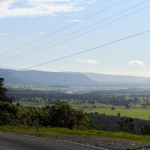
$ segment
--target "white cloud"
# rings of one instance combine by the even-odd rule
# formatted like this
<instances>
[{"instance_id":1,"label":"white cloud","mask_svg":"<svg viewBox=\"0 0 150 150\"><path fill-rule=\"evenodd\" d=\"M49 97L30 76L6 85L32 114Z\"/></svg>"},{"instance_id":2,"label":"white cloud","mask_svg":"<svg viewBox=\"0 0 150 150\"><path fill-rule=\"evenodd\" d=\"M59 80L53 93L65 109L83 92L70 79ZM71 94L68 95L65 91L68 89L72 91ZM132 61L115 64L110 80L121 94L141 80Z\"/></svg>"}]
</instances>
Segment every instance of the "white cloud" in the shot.
<instances>
[{"instance_id":1,"label":"white cloud","mask_svg":"<svg viewBox=\"0 0 150 150\"><path fill-rule=\"evenodd\" d=\"M69 22L74 23L82 22L82 20L76 19L72 20L67 21Z\"/></svg>"},{"instance_id":2,"label":"white cloud","mask_svg":"<svg viewBox=\"0 0 150 150\"><path fill-rule=\"evenodd\" d=\"M132 60L128 62L128 65L133 66L145 66L146 65L143 61L137 60Z\"/></svg>"},{"instance_id":3,"label":"white cloud","mask_svg":"<svg viewBox=\"0 0 150 150\"><path fill-rule=\"evenodd\" d=\"M98 64L99 62L95 60L89 59L85 60L87 59L80 59L76 61L80 63L93 64Z\"/></svg>"},{"instance_id":4,"label":"white cloud","mask_svg":"<svg viewBox=\"0 0 150 150\"><path fill-rule=\"evenodd\" d=\"M43 16L48 15L52 16L53 15L57 15L58 13L62 13L77 12L83 10L85 6L87 3L88 2L92 3L94 1L92 0L86 0L88 1L80 0L21 0L23 1L17 0L0 0L0 18L10 17L14 17L31 16Z\"/></svg>"}]
</instances>

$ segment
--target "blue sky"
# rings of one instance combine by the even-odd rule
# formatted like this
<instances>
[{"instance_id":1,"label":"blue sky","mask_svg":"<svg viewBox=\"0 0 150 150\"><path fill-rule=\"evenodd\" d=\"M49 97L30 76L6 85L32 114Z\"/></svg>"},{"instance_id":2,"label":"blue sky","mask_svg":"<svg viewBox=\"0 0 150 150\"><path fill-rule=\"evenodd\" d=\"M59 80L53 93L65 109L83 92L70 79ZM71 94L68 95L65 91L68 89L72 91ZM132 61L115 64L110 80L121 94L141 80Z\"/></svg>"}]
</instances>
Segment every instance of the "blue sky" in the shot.
<instances>
[{"instance_id":1,"label":"blue sky","mask_svg":"<svg viewBox=\"0 0 150 150\"><path fill-rule=\"evenodd\" d=\"M49 61L75 53L101 45L106 43L150 29L150 0L104 0L0 0L0 68L18 69L17 70L25 68ZM91 51L92 52L85 53L59 61L34 68L32 70L80 72L94 72L106 74L117 74L143 76L150 76L150 41L149 43L150 33L146 33L146 34L121 42ZM56 33L46 38L41 38L73 24L76 24L71 27ZM90 18L85 20L89 16L107 8L108 9ZM29 45L23 46L23 45L40 38L42 39ZM37 48L42 45L45 45L39 49ZM77 34L70 35L75 32ZM53 43L46 45L52 41ZM67 39L72 38L71 41ZM122 19L116 20L122 17ZM51 46L55 44L57 46ZM91 25L88 29L87 27Z\"/></svg>"}]
</instances>

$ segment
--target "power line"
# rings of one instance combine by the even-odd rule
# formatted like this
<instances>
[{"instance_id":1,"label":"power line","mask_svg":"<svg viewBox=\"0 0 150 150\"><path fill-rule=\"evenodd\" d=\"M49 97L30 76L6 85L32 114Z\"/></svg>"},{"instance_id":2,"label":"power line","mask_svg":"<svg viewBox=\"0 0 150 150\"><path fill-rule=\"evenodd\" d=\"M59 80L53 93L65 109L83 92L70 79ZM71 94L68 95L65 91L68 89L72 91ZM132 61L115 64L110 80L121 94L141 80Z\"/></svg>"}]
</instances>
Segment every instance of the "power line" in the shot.
<instances>
[{"instance_id":1,"label":"power line","mask_svg":"<svg viewBox=\"0 0 150 150\"><path fill-rule=\"evenodd\" d=\"M22 71L26 71L33 68L41 66L52 63L65 59L76 56L77 55L79 55L85 53L101 48L117 43L121 42L122 41L128 40L128 39L136 37L147 33L150 32L150 28L149 30L144 30L146 31L141 32L125 37L111 42L101 45L95 47L90 49L84 50L79 52L64 56L65 57L62 57L52 60L42 63L28 67L17 71L14 71L0 75L0 76L4 76L12 74L18 72Z\"/></svg>"},{"instance_id":2,"label":"power line","mask_svg":"<svg viewBox=\"0 0 150 150\"><path fill-rule=\"evenodd\" d=\"M72 27L80 23L81 22L76 22L74 23L73 23L70 25L63 28L57 30L47 35L32 41L24 44L14 49L0 55L0 57L3 56L7 55L8 54L13 53L13 52L21 49L25 47L33 44L37 42L45 39L50 37L51 36L63 31ZM122 0L118 2L103 9L95 13L94 13L91 15L82 19L82 21L84 21L88 20L93 17L110 9L125 2L127 0Z\"/></svg>"},{"instance_id":3,"label":"power line","mask_svg":"<svg viewBox=\"0 0 150 150\"><path fill-rule=\"evenodd\" d=\"M150 7L150 5L149 5L145 7L144 7L133 12L123 16L112 21L100 26L88 31L73 37L66 40L61 41L56 43L56 44L46 47L43 48L42 46L45 46L50 44L51 42L47 44L43 45L39 47L34 48L34 49L30 49L29 51L30 53L29 54L23 53L26 54L22 56L17 59L13 59L3 63L1 63L1 65L6 64L13 61L24 58L25 57L32 55L30 54L35 54L35 52L38 52L42 50L37 50L39 48L46 49L57 46L64 43L65 42L67 42L71 40L79 37L88 33L104 27L118 21L123 19L134 14L143 10L145 10L145 9ZM121 13L123 13L140 5L140 4L144 4L142 3L147 2L145 1L141 3L129 8L130 9L126 9L123 11L121 11ZM120 14L120 11L119 13L118 13L112 16L116 16ZM32 52L30 51L33 50L35 49L36 51ZM14 57L19 56L21 55L17 55ZM109 17L108 17L109 19L111 18ZM106 20L105 18L104 20ZM64 39L63 37L62 39Z\"/></svg>"},{"instance_id":4,"label":"power line","mask_svg":"<svg viewBox=\"0 0 150 150\"><path fill-rule=\"evenodd\" d=\"M24 58L31 55L32 54L36 53L35 52L39 52L44 49L46 49L57 46L64 43L76 38L77 38L88 33L104 27L108 25L118 21L129 16L134 14L140 11L144 10L149 7L150 7L150 5L147 6L137 10L133 12L128 14L128 15L123 16L110 22L106 23L105 24L93 29L78 35L73 37L66 40L65 41L64 38L68 37L77 33L85 30L91 27L108 20L113 18L114 17L115 17L130 10L135 8L149 1L150 0L147 0L143 2L135 5L129 8L119 12L120 13L116 13L116 14L106 18L93 24L81 29L76 31L72 33L62 37L58 39L45 44L43 44L37 47L31 49L23 53L20 54L25 54L22 56L21 57L19 53L19 55L15 55L14 57L10 57L7 62L1 63L1 65L6 64L10 62L23 58ZM54 42L56 42L58 43L56 43L52 45L48 46L47 45L51 44L52 43ZM62 41L58 42L57 41L61 40L62 39L64 40ZM17 59L16 58L19 56L19 58ZM47 47L42 47L45 46L47 46ZM32 50L33 52L31 52ZM37 50L38 49L40 50ZM34 50L36 51L33 51Z\"/></svg>"}]
</instances>

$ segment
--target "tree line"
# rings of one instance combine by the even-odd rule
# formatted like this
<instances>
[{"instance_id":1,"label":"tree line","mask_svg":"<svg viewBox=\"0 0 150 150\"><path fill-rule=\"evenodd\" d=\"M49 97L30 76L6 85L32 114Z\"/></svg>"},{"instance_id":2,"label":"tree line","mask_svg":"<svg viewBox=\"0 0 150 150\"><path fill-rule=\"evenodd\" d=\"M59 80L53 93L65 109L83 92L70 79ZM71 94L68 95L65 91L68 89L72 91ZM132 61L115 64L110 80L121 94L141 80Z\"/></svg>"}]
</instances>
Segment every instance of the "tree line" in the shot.
<instances>
[{"instance_id":1,"label":"tree line","mask_svg":"<svg viewBox=\"0 0 150 150\"><path fill-rule=\"evenodd\" d=\"M7 95L11 97L14 102L30 102L41 105L40 104L42 103L47 104L54 104L58 99L65 100L73 100L80 103L84 103L85 101L90 104L98 103L105 104L110 104L114 106L128 106L131 104L140 104L144 107L150 106L150 95L148 94L143 94L145 95L139 94L131 94L123 95L112 93L111 91L110 95L108 90L108 94L103 94L102 91L95 91L87 93L77 94L68 94L58 91L37 91L29 89L20 90L16 89L9 89L9 91Z\"/></svg>"}]
</instances>

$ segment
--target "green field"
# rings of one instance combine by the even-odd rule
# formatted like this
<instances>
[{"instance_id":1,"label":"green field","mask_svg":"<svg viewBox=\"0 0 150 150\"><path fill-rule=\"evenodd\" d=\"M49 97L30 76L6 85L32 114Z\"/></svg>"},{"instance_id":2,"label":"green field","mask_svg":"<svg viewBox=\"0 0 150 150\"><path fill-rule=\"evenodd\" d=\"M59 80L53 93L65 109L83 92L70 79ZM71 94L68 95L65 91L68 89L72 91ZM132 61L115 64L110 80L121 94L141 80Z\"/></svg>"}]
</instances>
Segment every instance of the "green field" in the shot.
<instances>
[{"instance_id":1,"label":"green field","mask_svg":"<svg viewBox=\"0 0 150 150\"><path fill-rule=\"evenodd\" d=\"M97 113L101 114L105 113L107 115L111 115L115 116L119 113L122 115L120 116L125 116L129 117L142 119L146 120L150 120L150 109L146 108L148 109L136 108L131 108L129 109L116 107L115 110L111 110L110 108L99 108L85 109L84 111L88 113L93 112L99 112Z\"/></svg>"},{"instance_id":2,"label":"green field","mask_svg":"<svg viewBox=\"0 0 150 150\"><path fill-rule=\"evenodd\" d=\"M116 109L112 110L111 111L112 105L102 104L98 104L92 105L91 103L91 105L86 103L84 104L73 104L69 103L76 109L80 109L85 111L83 112L92 113L98 112L99 114L103 114L108 115L117 116L119 112L122 117L123 117L123 116L135 118L147 120L150 120L150 107L144 108L143 109L141 105L136 105L129 107L131 108L126 108L123 106L112 106Z\"/></svg>"}]
</instances>

